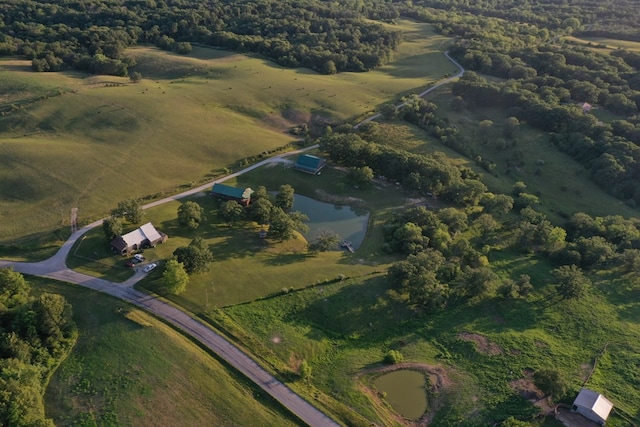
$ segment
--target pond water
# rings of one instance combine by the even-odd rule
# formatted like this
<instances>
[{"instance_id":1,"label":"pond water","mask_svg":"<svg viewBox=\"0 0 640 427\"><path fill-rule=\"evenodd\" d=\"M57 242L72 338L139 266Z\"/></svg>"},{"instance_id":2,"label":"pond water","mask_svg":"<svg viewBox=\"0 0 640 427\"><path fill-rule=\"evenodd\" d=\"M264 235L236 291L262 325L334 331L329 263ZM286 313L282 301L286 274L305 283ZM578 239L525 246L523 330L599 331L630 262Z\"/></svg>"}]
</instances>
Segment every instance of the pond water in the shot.
<instances>
[{"instance_id":1,"label":"pond water","mask_svg":"<svg viewBox=\"0 0 640 427\"><path fill-rule=\"evenodd\" d=\"M369 212L362 210L356 210L349 206L326 203L296 194L294 197L294 204L292 210L296 210L301 212L309 217L307 224L310 230L305 236L309 242L313 241L320 232L327 231L338 234L341 240L348 240L352 242L352 246L355 250L360 246L365 236L368 224Z\"/></svg>"},{"instance_id":2,"label":"pond water","mask_svg":"<svg viewBox=\"0 0 640 427\"><path fill-rule=\"evenodd\" d=\"M412 420L417 420L426 412L428 407L427 392L426 388L427 384L424 374L417 371L409 370L398 370L383 375L377 378L374 382L376 389L380 392L386 393L385 400L400 414L406 418Z\"/></svg>"}]
</instances>

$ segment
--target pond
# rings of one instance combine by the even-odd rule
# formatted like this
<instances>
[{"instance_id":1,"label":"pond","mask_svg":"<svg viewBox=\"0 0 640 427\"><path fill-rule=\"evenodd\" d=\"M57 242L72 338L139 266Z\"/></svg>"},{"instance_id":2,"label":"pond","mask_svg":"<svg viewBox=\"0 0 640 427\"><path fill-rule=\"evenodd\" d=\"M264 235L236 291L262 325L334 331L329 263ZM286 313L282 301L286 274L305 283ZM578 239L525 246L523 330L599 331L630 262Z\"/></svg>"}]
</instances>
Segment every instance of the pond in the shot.
<instances>
[{"instance_id":1,"label":"pond","mask_svg":"<svg viewBox=\"0 0 640 427\"><path fill-rule=\"evenodd\" d=\"M352 242L352 246L355 250L360 246L365 236L368 224L369 215L368 211L360 210L356 210L349 206L326 203L315 200L308 197L295 194L293 209L301 212L309 217L307 224L310 230L304 235L310 243L322 232L328 231L338 234L341 240L348 240Z\"/></svg>"},{"instance_id":2,"label":"pond","mask_svg":"<svg viewBox=\"0 0 640 427\"><path fill-rule=\"evenodd\" d=\"M406 418L412 420L417 420L426 412L428 407L427 392L426 388L427 386L425 375L417 371L411 370L398 370L383 375L377 378L374 382L376 389L380 392L386 393L385 400L400 414Z\"/></svg>"}]
</instances>

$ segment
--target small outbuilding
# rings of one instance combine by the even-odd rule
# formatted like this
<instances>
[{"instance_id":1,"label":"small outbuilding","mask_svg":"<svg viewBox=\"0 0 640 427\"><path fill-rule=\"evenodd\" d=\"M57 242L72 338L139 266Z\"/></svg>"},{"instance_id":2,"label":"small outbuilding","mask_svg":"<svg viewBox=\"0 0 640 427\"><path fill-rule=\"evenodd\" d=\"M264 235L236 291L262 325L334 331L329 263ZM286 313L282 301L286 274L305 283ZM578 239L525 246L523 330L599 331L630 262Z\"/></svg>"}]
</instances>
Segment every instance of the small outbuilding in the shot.
<instances>
[{"instance_id":1,"label":"small outbuilding","mask_svg":"<svg viewBox=\"0 0 640 427\"><path fill-rule=\"evenodd\" d=\"M250 188L244 188L244 189L226 185L225 184L215 183L210 194L214 197L220 198L226 200L232 200L236 201L242 205L247 206L250 204L251 196L255 191Z\"/></svg>"},{"instance_id":2,"label":"small outbuilding","mask_svg":"<svg viewBox=\"0 0 640 427\"><path fill-rule=\"evenodd\" d=\"M301 154L297 159L294 165L294 168L301 171L312 174L318 174L322 168L326 167L327 161L319 157L307 154Z\"/></svg>"},{"instance_id":3,"label":"small outbuilding","mask_svg":"<svg viewBox=\"0 0 640 427\"><path fill-rule=\"evenodd\" d=\"M156 244L165 242L167 239L167 235L160 232L149 222L134 230L124 235L118 236L111 240L110 244L115 253L116 252L125 255L137 250L155 246Z\"/></svg>"},{"instance_id":4,"label":"small outbuilding","mask_svg":"<svg viewBox=\"0 0 640 427\"><path fill-rule=\"evenodd\" d=\"M603 426L604 426L607 419L613 407L613 403L600 394L590 389L582 388L575 400L572 406L572 411L579 413L585 417Z\"/></svg>"}]
</instances>

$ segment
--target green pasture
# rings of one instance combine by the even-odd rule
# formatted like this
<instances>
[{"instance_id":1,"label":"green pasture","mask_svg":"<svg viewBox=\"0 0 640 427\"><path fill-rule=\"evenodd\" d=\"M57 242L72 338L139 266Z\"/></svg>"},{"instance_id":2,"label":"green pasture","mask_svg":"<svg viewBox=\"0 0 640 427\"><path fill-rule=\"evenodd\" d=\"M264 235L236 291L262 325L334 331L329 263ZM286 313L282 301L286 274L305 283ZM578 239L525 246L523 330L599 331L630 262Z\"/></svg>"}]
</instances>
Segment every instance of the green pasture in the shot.
<instances>
[{"instance_id":1,"label":"green pasture","mask_svg":"<svg viewBox=\"0 0 640 427\"><path fill-rule=\"evenodd\" d=\"M417 313L407 308L389 288L383 276L360 278L321 286L251 303L228 307L223 310L242 336L266 359L278 359L283 370L295 368L296 361L307 360L314 370L311 384L337 400L345 402L373 422L379 423L377 404L362 393L359 384L371 386L367 379L358 376L364 369L379 366L385 353L390 349L400 350L406 361L442 366L447 370L454 385L445 395L446 404L436 417L433 425L448 425L461 419L479 422L480 415L496 419L514 414L509 404L516 394L511 385L519 381L530 381L530 370L552 367L560 369L570 384L569 400L579 391L597 355L606 349L587 385L599 390L612 400L622 415L614 416L607 425L623 426L627 424L623 417L640 419L640 387L634 367L639 361L640 326L637 319L637 303L620 303L639 291L638 282L629 286L630 277L596 280L596 285L583 301L565 303L554 297L550 285L549 266L544 261L528 256L498 253L490 257L499 274L514 278L521 274L530 274L536 291L526 300L507 301L497 298L459 302L437 314ZM493 355L461 337L460 333L470 333L485 337L497 349ZM385 420L386 425L397 425L393 420ZM556 425L549 421L543 425Z\"/></svg>"},{"instance_id":2,"label":"green pasture","mask_svg":"<svg viewBox=\"0 0 640 427\"><path fill-rule=\"evenodd\" d=\"M187 426L218 425L298 425L296 421L252 384L168 326L155 318L125 303L83 288L37 278L28 279L38 290L63 294L72 305L75 320L79 330L79 338L71 353L51 378L45 397L47 417L53 418L57 426L93 426L98 425L121 426L133 425L140 426L176 425Z\"/></svg>"},{"instance_id":3,"label":"green pasture","mask_svg":"<svg viewBox=\"0 0 640 427\"><path fill-rule=\"evenodd\" d=\"M549 136L522 123L512 140L516 141L508 148L501 147L495 142L500 140L511 141L503 135L504 123L508 116L503 110L485 109L472 111L466 110L462 113L453 111L450 107L449 91L444 88L429 98L438 104L438 114L449 119L471 143L473 150L484 158L495 162L497 166L491 174L478 167L472 168L477 172L481 173L483 182L493 191L510 195L514 182L523 181L527 186L528 192L539 195L541 202L540 210L559 222L567 215L577 212L586 212L593 216L620 215L627 217L637 217L639 212L607 193L592 182L587 170L568 155L559 151L549 140ZM421 130L405 125L392 124L383 126L400 127L406 139L405 143L412 151L443 151L471 167L474 162L448 149ZM480 122L484 120L490 120L494 123L490 129L487 143L481 143ZM521 152L524 166L507 169L507 161L517 153ZM407 126L409 130L404 130L403 126Z\"/></svg>"},{"instance_id":4,"label":"green pasture","mask_svg":"<svg viewBox=\"0 0 640 427\"><path fill-rule=\"evenodd\" d=\"M7 107L0 120L0 242L16 246L15 257L23 259L36 241L58 242L53 231L67 231L70 208L78 207L78 220L83 223L102 217L121 200L130 197L154 197L176 191L219 175L223 169L235 169L239 161L289 144L295 140L282 131L294 125L310 122L339 122L367 115L380 105L406 93L420 91L454 70L442 53L449 39L434 33L429 25L401 19L395 27L404 31L405 39L392 63L375 71L324 76L306 69L287 69L261 58L196 46L190 56L182 56L149 47L135 47L128 51L139 63L134 70L142 73L144 80L133 85L128 79L109 76L93 76L75 72L37 74L30 71L30 61L7 59L0 60L1 105Z\"/></svg>"},{"instance_id":5,"label":"green pasture","mask_svg":"<svg viewBox=\"0 0 640 427\"><path fill-rule=\"evenodd\" d=\"M563 39L582 44L587 45L592 48L611 50L620 48L632 51L640 51L640 42L602 37L571 37L564 37Z\"/></svg>"}]
</instances>

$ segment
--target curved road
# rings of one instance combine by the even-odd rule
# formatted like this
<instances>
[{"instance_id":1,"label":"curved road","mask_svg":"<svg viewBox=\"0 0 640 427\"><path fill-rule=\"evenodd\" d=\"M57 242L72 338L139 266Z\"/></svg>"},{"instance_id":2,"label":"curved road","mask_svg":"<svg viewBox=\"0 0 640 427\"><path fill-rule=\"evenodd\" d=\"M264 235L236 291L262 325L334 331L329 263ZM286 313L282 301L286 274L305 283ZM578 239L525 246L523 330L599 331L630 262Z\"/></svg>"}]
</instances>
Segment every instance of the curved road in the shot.
<instances>
[{"instance_id":1,"label":"curved road","mask_svg":"<svg viewBox=\"0 0 640 427\"><path fill-rule=\"evenodd\" d=\"M307 424L314 427L339 426L339 424L327 416L267 372L245 353L201 322L189 316L184 312L173 306L134 289L134 285L146 275L138 268L134 276L122 283L117 283L80 273L67 268L66 259L75 242L90 230L101 225L103 220L98 220L74 232L55 255L44 261L33 263L26 263L0 260L0 267L11 267L20 273L34 275L79 285L108 294L131 303L158 316L197 340L245 375ZM314 145L306 148L278 155L261 161L242 170L176 195L152 202L142 207L146 209L193 195L208 189L214 184L230 179L267 164L286 161L285 157L318 148ZM464 74L464 69L445 52L446 57L458 67L459 73L442 81L419 94L420 97ZM376 114L355 125L355 129L362 124L379 118L382 114ZM403 108L404 103L395 108Z\"/></svg>"},{"instance_id":2,"label":"curved road","mask_svg":"<svg viewBox=\"0 0 640 427\"><path fill-rule=\"evenodd\" d=\"M430 87L417 95L420 97L423 97L441 86L461 77L464 73L464 69L459 63L449 56L448 51L443 54L458 68L458 72L455 75L445 79ZM369 122L378 119L383 115L380 113L378 113L365 119L354 126L354 129L356 129L362 125ZM402 103L396 106L396 110L400 109L406 105L406 103Z\"/></svg>"}]
</instances>

